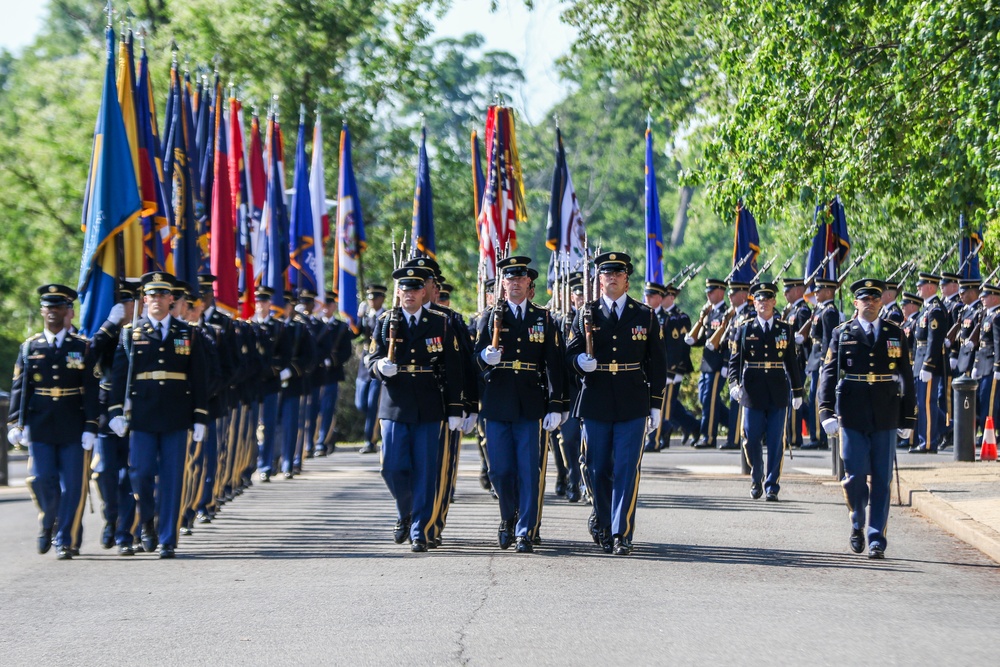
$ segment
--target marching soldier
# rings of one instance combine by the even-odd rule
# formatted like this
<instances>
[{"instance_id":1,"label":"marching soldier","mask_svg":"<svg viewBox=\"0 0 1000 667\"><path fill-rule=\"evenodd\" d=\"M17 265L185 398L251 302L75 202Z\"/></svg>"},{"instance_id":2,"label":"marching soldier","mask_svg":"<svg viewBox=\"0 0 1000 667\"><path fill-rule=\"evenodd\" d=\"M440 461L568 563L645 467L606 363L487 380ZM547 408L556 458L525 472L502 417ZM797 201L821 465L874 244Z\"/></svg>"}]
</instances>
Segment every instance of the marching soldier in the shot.
<instances>
[{"instance_id":1,"label":"marching soldier","mask_svg":"<svg viewBox=\"0 0 1000 667\"><path fill-rule=\"evenodd\" d=\"M746 435L746 456L751 468L751 497L758 500L764 492L768 501L777 501L780 488L781 463L785 444L785 419L790 395L792 408L796 410L802 405L803 390L799 363L794 353L794 332L790 325L775 316L776 284L761 281L753 286L755 316L744 321L735 332L729 364L730 395L736 405L744 411L743 425ZM763 453L764 441L767 447L767 467L765 476Z\"/></svg>"},{"instance_id":2,"label":"marching soldier","mask_svg":"<svg viewBox=\"0 0 1000 667\"><path fill-rule=\"evenodd\" d=\"M573 413L582 419L586 442L587 484L592 495L596 517L592 526L592 536L605 552L626 555L631 554L641 458L647 426L659 423L666 377L665 349L659 324L651 309L627 296L631 258L624 253L610 252L597 256L594 261L599 275L601 296L596 300L584 305L574 324L566 359L583 378L583 386ZM587 352L588 340L592 341L593 355Z\"/></svg>"},{"instance_id":3,"label":"marching soldier","mask_svg":"<svg viewBox=\"0 0 1000 667\"><path fill-rule=\"evenodd\" d=\"M918 293L923 302L914 331L915 346L913 370L916 377L917 413L917 444L909 449L911 453L936 453L946 416L938 403L941 383L947 379L945 341L949 319L946 309L937 294L940 278L933 274L921 272L918 276L917 287Z\"/></svg>"},{"instance_id":4,"label":"marching soldier","mask_svg":"<svg viewBox=\"0 0 1000 667\"><path fill-rule=\"evenodd\" d=\"M740 326L753 317L754 310L748 301L750 286L747 282L729 281L729 296L730 304L734 314L727 329L726 338L722 343L728 347L723 350L724 356L728 355L737 332ZM728 425L726 441L724 445L719 445L719 449L739 449L743 431L742 414L738 401L732 401L728 413ZM729 376L723 373L724 378Z\"/></svg>"},{"instance_id":5,"label":"marching soldier","mask_svg":"<svg viewBox=\"0 0 1000 667\"><path fill-rule=\"evenodd\" d=\"M1000 412L997 407L1000 402L1000 392L997 387L1000 376L1000 365L997 361L1000 357L996 354L1000 347L1000 332L996 331L1000 323L997 317L1000 312L1000 286L988 283L982 285L983 310L979 330L979 336L974 365L971 372L971 377L979 382L977 391L979 424L980 428L984 428L987 416L996 419Z\"/></svg>"},{"instance_id":6,"label":"marching soldier","mask_svg":"<svg viewBox=\"0 0 1000 667\"><path fill-rule=\"evenodd\" d=\"M571 414L564 414L565 419L557 431L558 446L554 453L557 460L561 458L566 471L565 488L566 499L572 503L580 502L582 496L583 480L581 473L581 425L579 419ZM566 341L572 329L572 325L578 311L583 306L583 294L582 273L576 272L567 277L570 297L565 316L558 314L554 315L562 340ZM565 372L565 406L568 411L574 405L580 391L581 383L577 374L564 364Z\"/></svg>"},{"instance_id":7,"label":"marching soldier","mask_svg":"<svg viewBox=\"0 0 1000 667\"><path fill-rule=\"evenodd\" d=\"M382 475L396 503L398 519L394 531L394 540L399 545L409 537L414 552L427 551L429 539L433 539L438 472L436 467L443 459L441 429L456 430L463 426L460 346L446 316L423 307L425 281L433 277L433 271L423 267L404 267L393 272L401 304L400 310L383 314L371 342L366 362L370 370L377 373L383 384L378 414L382 422Z\"/></svg>"},{"instance_id":8,"label":"marching soldier","mask_svg":"<svg viewBox=\"0 0 1000 667\"><path fill-rule=\"evenodd\" d=\"M699 393L699 400L702 410L699 440L694 444L694 448L715 448L719 423L724 420L728 423L728 409L722 398L723 387L726 377L727 352L706 344L709 338L722 326L727 309L725 298L726 282L710 278L706 282L706 296L708 302L702 311L699 321L700 326L696 325L699 334L697 338L693 337L694 330L687 335L684 340L690 347L705 346L700 366Z\"/></svg>"},{"instance_id":9,"label":"marching soldier","mask_svg":"<svg viewBox=\"0 0 1000 667\"><path fill-rule=\"evenodd\" d=\"M882 294L881 301L882 306L879 313L879 317L893 322L901 326L904 320L904 316L901 308L897 301L899 282L894 280L887 280L885 283L885 289Z\"/></svg>"},{"instance_id":10,"label":"marching soldier","mask_svg":"<svg viewBox=\"0 0 1000 667\"><path fill-rule=\"evenodd\" d=\"M663 332L667 367L664 400L661 409L661 421L656 430L650 433L645 448L647 452L669 448L672 432L676 428L683 432L682 446L689 438L696 438L700 424L680 403L680 386L685 375L694 371L690 356L690 347L683 340L691 328L690 317L675 306L678 289L672 285L663 286L656 283L646 283L645 302L654 312Z\"/></svg>"},{"instance_id":11,"label":"marching soldier","mask_svg":"<svg viewBox=\"0 0 1000 667\"><path fill-rule=\"evenodd\" d=\"M188 324L170 316L174 276L163 271L143 275L142 281L146 313L134 327L126 325L114 360L111 405L109 409L110 428L121 438L131 426L130 457L129 462L132 486L136 496L144 552L151 552L160 544L160 558L173 558L176 547L188 430L193 429L193 440L200 443L205 437L208 409L206 363L201 339ZM125 398L131 399L131 425L124 415Z\"/></svg>"},{"instance_id":12,"label":"marching soldier","mask_svg":"<svg viewBox=\"0 0 1000 667\"><path fill-rule=\"evenodd\" d=\"M984 311L983 304L979 297L980 279L963 279L960 283L960 295L963 305L953 326L958 328L955 344L949 349L949 364L955 375L971 374L975 361L977 340L972 340L980 335L980 323Z\"/></svg>"},{"instance_id":13,"label":"marching soldier","mask_svg":"<svg viewBox=\"0 0 1000 667\"><path fill-rule=\"evenodd\" d=\"M317 456L325 456L328 452L332 452L335 446L336 406L339 395L339 384L345 380L344 365L352 354L351 338L353 337L347 322L337 319L338 293L332 292L326 296L322 330L318 335L318 340L324 344L324 349L329 346L329 352L321 361L326 370L325 383L321 388L319 427L315 442L315 452Z\"/></svg>"},{"instance_id":14,"label":"marching soldier","mask_svg":"<svg viewBox=\"0 0 1000 667\"><path fill-rule=\"evenodd\" d=\"M253 324L257 332L258 351L263 363L260 378L260 400L257 435L259 450L257 463L258 479L263 483L268 483L275 470L276 447L279 431L279 410L281 383L280 375L283 369L289 368L292 359L291 348L292 339L284 335L285 329L283 321L272 314L272 301L273 291L266 287L258 287L255 292L255 313Z\"/></svg>"},{"instance_id":15,"label":"marching soldier","mask_svg":"<svg viewBox=\"0 0 1000 667\"><path fill-rule=\"evenodd\" d=\"M454 287L450 284L443 282L439 290L437 303L442 306L447 308L451 308L451 295L454 291Z\"/></svg>"},{"instance_id":16,"label":"marching soldier","mask_svg":"<svg viewBox=\"0 0 1000 667\"><path fill-rule=\"evenodd\" d=\"M896 430L905 439L914 425L916 400L912 372L907 362L909 352L905 336L898 324L878 316L883 282L864 278L851 285L857 317L837 327L834 331L821 373L820 390L820 414L824 430L830 434L842 429L841 450L845 472L843 483L853 529L848 542L853 553L863 553L867 539L869 558L882 560L887 543L886 531L890 502L890 485L894 458L893 443ZM866 507L868 511L867 531L865 517Z\"/></svg>"},{"instance_id":17,"label":"marching soldier","mask_svg":"<svg viewBox=\"0 0 1000 667\"><path fill-rule=\"evenodd\" d=\"M816 279L814 283L817 305L813 313L808 339L811 340L811 350L806 362L806 372L810 374L810 409L813 413L811 424L813 428L811 434L812 440L802 445L802 450L813 449L825 450L829 448L826 432L820 427L818 400L819 373L829 347L833 330L841 323L842 317L833 300L835 292L839 287L838 280Z\"/></svg>"},{"instance_id":18,"label":"marching soldier","mask_svg":"<svg viewBox=\"0 0 1000 667\"><path fill-rule=\"evenodd\" d=\"M908 292L904 292L901 301L901 308L904 318L902 329L909 351L908 363L912 371L913 367L915 344L915 332L918 318L923 301L915 294ZM915 444L915 435L912 430L908 439L900 438L897 443L897 449L908 449Z\"/></svg>"},{"instance_id":19,"label":"marching soldier","mask_svg":"<svg viewBox=\"0 0 1000 667\"><path fill-rule=\"evenodd\" d=\"M308 395L308 375L312 370L315 359L315 349L314 340L305 317L293 309L294 295L286 290L285 295L286 311L284 323L284 333L290 341L289 364L279 372L281 383L281 396L279 412L281 440L281 471L284 479L292 479L294 475L301 472L301 450L297 451L301 426L302 406Z\"/></svg>"},{"instance_id":20,"label":"marching soldier","mask_svg":"<svg viewBox=\"0 0 1000 667\"><path fill-rule=\"evenodd\" d=\"M784 294L787 304L782 314L781 318L789 324L794 337L794 355L798 363L800 371L800 377L806 378L807 348L809 342L800 331L810 320L812 316L811 308L804 298L805 286L804 280L799 278L784 278L783 283ZM789 416L788 427L788 435L791 446L798 448L802 446L803 442L801 423L805 421L808 432L812 433L814 429L813 421L815 417L812 410L791 408L787 411Z\"/></svg>"},{"instance_id":21,"label":"marching soldier","mask_svg":"<svg viewBox=\"0 0 1000 667\"><path fill-rule=\"evenodd\" d=\"M359 311L359 319L361 331L359 338L361 342L359 348L362 358L358 365L355 389L355 406L365 417L365 443L359 450L360 454L376 453L380 430L377 426L378 402L381 391L381 383L377 376L369 371L363 357L371 340L378 319L385 311L384 304L387 288L380 284L373 283L366 286L366 302Z\"/></svg>"},{"instance_id":22,"label":"marching soldier","mask_svg":"<svg viewBox=\"0 0 1000 667\"><path fill-rule=\"evenodd\" d=\"M65 324L66 315L78 293L63 285L51 284L38 287L45 329L27 340L21 345L14 369L8 419L8 441L15 446L26 444L29 450L28 477L25 482L39 510L40 529L37 546L40 554L48 553L54 541L58 560L71 560L75 529L82 515L85 495L84 488L89 478L89 455L97 439L99 409L97 380L94 370L95 361L86 338L69 332Z\"/></svg>"}]
</instances>

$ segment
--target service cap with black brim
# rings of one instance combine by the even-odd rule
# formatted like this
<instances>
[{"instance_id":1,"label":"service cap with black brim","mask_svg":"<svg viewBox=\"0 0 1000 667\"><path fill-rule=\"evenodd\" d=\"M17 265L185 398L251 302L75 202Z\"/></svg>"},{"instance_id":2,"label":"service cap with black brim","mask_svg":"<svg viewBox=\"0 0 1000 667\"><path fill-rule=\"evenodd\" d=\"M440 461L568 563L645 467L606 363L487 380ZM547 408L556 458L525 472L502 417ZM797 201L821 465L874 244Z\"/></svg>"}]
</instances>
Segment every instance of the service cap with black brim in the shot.
<instances>
[{"instance_id":1,"label":"service cap with black brim","mask_svg":"<svg viewBox=\"0 0 1000 667\"><path fill-rule=\"evenodd\" d=\"M923 305L923 301L918 295L908 292L904 292L901 299L903 304L909 304L919 306Z\"/></svg>"},{"instance_id":2,"label":"service cap with black brim","mask_svg":"<svg viewBox=\"0 0 1000 667\"><path fill-rule=\"evenodd\" d=\"M801 287L805 285L804 279L800 278L782 278L783 290L785 292L797 287Z\"/></svg>"},{"instance_id":3,"label":"service cap with black brim","mask_svg":"<svg viewBox=\"0 0 1000 667\"><path fill-rule=\"evenodd\" d=\"M653 282L646 282L644 288L644 294L649 295L657 295L664 296L667 292L665 286L659 283Z\"/></svg>"},{"instance_id":4,"label":"service cap with black brim","mask_svg":"<svg viewBox=\"0 0 1000 667\"><path fill-rule=\"evenodd\" d=\"M367 298L373 298L377 296L385 296L388 290L386 286L380 284L376 284L372 283L366 287L366 294Z\"/></svg>"},{"instance_id":5,"label":"service cap with black brim","mask_svg":"<svg viewBox=\"0 0 1000 667\"><path fill-rule=\"evenodd\" d=\"M775 298L778 290L776 284L772 282L757 282L749 286L749 290L752 296L756 299L766 299Z\"/></svg>"},{"instance_id":6,"label":"service cap with black brim","mask_svg":"<svg viewBox=\"0 0 1000 667\"><path fill-rule=\"evenodd\" d=\"M927 272L919 272L916 284L918 287L925 284L939 285L941 282L941 277L935 274Z\"/></svg>"},{"instance_id":7,"label":"service cap with black brim","mask_svg":"<svg viewBox=\"0 0 1000 667\"><path fill-rule=\"evenodd\" d=\"M509 256L497 262L497 269L501 276L505 278L514 277L528 276L529 272L528 265L532 262L531 258L524 256Z\"/></svg>"},{"instance_id":8,"label":"service cap with black brim","mask_svg":"<svg viewBox=\"0 0 1000 667\"><path fill-rule=\"evenodd\" d=\"M270 288L262 286L258 286L254 291L255 299L263 301L269 301L273 298L274 290Z\"/></svg>"},{"instance_id":9,"label":"service cap with black brim","mask_svg":"<svg viewBox=\"0 0 1000 667\"><path fill-rule=\"evenodd\" d=\"M830 289L835 290L839 288L839 281L833 279L819 278L814 280L814 285L816 290L825 289Z\"/></svg>"},{"instance_id":10,"label":"service cap with black brim","mask_svg":"<svg viewBox=\"0 0 1000 667\"><path fill-rule=\"evenodd\" d=\"M728 283L729 293L731 294L743 291L749 292L751 287L749 283L744 282L740 281L731 281Z\"/></svg>"},{"instance_id":11,"label":"service cap with black brim","mask_svg":"<svg viewBox=\"0 0 1000 667\"><path fill-rule=\"evenodd\" d=\"M671 283L664 287L665 295L668 296L677 296L681 290L678 287Z\"/></svg>"},{"instance_id":12,"label":"service cap with black brim","mask_svg":"<svg viewBox=\"0 0 1000 667\"><path fill-rule=\"evenodd\" d=\"M989 295L1000 296L1000 286L995 284L987 283L983 283L980 289L984 296Z\"/></svg>"},{"instance_id":13,"label":"service cap with black brim","mask_svg":"<svg viewBox=\"0 0 1000 667\"><path fill-rule=\"evenodd\" d=\"M539 277L539 273L536 269L529 267L527 270L527 274L531 282L534 282Z\"/></svg>"},{"instance_id":14,"label":"service cap with black brim","mask_svg":"<svg viewBox=\"0 0 1000 667\"><path fill-rule=\"evenodd\" d=\"M398 288L403 291L408 291L424 289L426 280L433 277L433 272L431 268L417 266L409 267L405 266L393 271L392 277L396 282Z\"/></svg>"},{"instance_id":15,"label":"service cap with black brim","mask_svg":"<svg viewBox=\"0 0 1000 667\"><path fill-rule=\"evenodd\" d=\"M966 291L970 289L974 289L979 290L980 286L980 279L963 279L959 281L960 291Z\"/></svg>"},{"instance_id":16,"label":"service cap with black brim","mask_svg":"<svg viewBox=\"0 0 1000 667\"><path fill-rule=\"evenodd\" d=\"M705 282L705 291L709 292L715 289L725 289L727 285L725 281L719 279L713 278L707 278Z\"/></svg>"},{"instance_id":17,"label":"service cap with black brim","mask_svg":"<svg viewBox=\"0 0 1000 667\"><path fill-rule=\"evenodd\" d=\"M899 280L885 280L885 290L898 291L900 284Z\"/></svg>"},{"instance_id":18,"label":"service cap with black brim","mask_svg":"<svg viewBox=\"0 0 1000 667\"><path fill-rule=\"evenodd\" d=\"M951 272L945 272L941 274L941 279L940 281L942 285L953 283L961 283L962 279L961 275Z\"/></svg>"},{"instance_id":19,"label":"service cap with black brim","mask_svg":"<svg viewBox=\"0 0 1000 667\"><path fill-rule=\"evenodd\" d=\"M183 298L190 294L190 286L187 282L179 280L175 280L172 290L175 299Z\"/></svg>"},{"instance_id":20,"label":"service cap with black brim","mask_svg":"<svg viewBox=\"0 0 1000 667\"><path fill-rule=\"evenodd\" d=\"M199 285L205 286L209 286L216 282L217 278L215 275L208 273L198 274L198 281Z\"/></svg>"},{"instance_id":21,"label":"service cap with black brim","mask_svg":"<svg viewBox=\"0 0 1000 667\"><path fill-rule=\"evenodd\" d=\"M120 283L117 292L117 299L119 303L134 302L141 285L140 280L125 280Z\"/></svg>"},{"instance_id":22,"label":"service cap with black brim","mask_svg":"<svg viewBox=\"0 0 1000 667\"><path fill-rule=\"evenodd\" d=\"M415 257L408 260L404 263L402 268L425 268L430 269L431 273L430 277L433 278L440 274L440 267L437 261L430 257Z\"/></svg>"},{"instance_id":23,"label":"service cap with black brim","mask_svg":"<svg viewBox=\"0 0 1000 667\"><path fill-rule=\"evenodd\" d=\"M850 289L856 299L868 297L880 297L885 288L885 283L880 280L869 278L863 278L851 284Z\"/></svg>"},{"instance_id":24,"label":"service cap with black brim","mask_svg":"<svg viewBox=\"0 0 1000 667\"><path fill-rule=\"evenodd\" d=\"M161 271L155 271L144 274L141 278L142 290L144 294L161 291L171 293L176 279L172 274Z\"/></svg>"},{"instance_id":25,"label":"service cap with black brim","mask_svg":"<svg viewBox=\"0 0 1000 667\"><path fill-rule=\"evenodd\" d=\"M634 268L629 255L621 252L607 252L599 255L594 259L596 270L600 273L609 273L624 272L628 275L632 274Z\"/></svg>"},{"instance_id":26,"label":"service cap with black brim","mask_svg":"<svg viewBox=\"0 0 1000 667\"><path fill-rule=\"evenodd\" d=\"M49 284L38 287L36 290L40 297L41 305L50 307L69 306L78 298L78 293L70 287L60 284Z\"/></svg>"},{"instance_id":27,"label":"service cap with black brim","mask_svg":"<svg viewBox=\"0 0 1000 667\"><path fill-rule=\"evenodd\" d=\"M298 301L301 303L311 303L317 299L317 293L313 290L309 288L301 288L298 292Z\"/></svg>"}]
</instances>

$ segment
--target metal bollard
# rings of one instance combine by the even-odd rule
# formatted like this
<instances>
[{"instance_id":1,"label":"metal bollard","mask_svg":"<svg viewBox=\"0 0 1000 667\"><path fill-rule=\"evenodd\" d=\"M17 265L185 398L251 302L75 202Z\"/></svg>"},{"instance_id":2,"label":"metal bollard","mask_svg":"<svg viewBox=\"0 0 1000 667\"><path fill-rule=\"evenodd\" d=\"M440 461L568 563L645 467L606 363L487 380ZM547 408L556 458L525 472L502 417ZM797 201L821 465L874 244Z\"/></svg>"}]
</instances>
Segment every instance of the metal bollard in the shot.
<instances>
[{"instance_id":1,"label":"metal bollard","mask_svg":"<svg viewBox=\"0 0 1000 667\"><path fill-rule=\"evenodd\" d=\"M953 397L953 429L954 461L975 461L975 440L977 423L976 406L976 394L978 383L965 374L952 381Z\"/></svg>"},{"instance_id":2,"label":"metal bollard","mask_svg":"<svg viewBox=\"0 0 1000 667\"><path fill-rule=\"evenodd\" d=\"M6 440L6 429L3 430L3 440L0 444L0 486L9 486L9 471L8 464L9 460L8 453L8 443ZM4 415L8 415L9 411L9 395L4 392L0 392L0 414Z\"/></svg>"}]
</instances>

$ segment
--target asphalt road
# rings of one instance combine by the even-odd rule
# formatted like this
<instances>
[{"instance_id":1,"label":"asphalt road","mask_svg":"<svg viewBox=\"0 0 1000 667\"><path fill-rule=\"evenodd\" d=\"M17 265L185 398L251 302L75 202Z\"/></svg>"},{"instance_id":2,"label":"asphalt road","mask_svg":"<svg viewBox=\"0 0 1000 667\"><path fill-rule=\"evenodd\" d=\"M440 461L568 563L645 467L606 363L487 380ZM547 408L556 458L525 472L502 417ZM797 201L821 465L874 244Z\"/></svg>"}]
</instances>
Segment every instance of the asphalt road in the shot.
<instances>
[{"instance_id":1,"label":"asphalt road","mask_svg":"<svg viewBox=\"0 0 1000 667\"><path fill-rule=\"evenodd\" d=\"M36 523L33 505L15 494L0 495L0 606L5 630L0 634L0 665L33 665L60 659L83 665L146 662L157 664L557 664L937 664L996 664L995 629L1000 613L1000 568L976 551L942 532L908 509L893 507L886 561L874 562L849 552L847 512L840 488L820 473L829 468L827 453L801 453L785 467L780 503L750 500L747 479L732 475L739 463L734 454L683 449L645 456L633 556L604 556L585 531L590 507L547 496L542 531L544 545L530 556L496 548L497 505L478 487L476 453L467 446L443 548L417 555L392 543L393 506L372 457L341 451L331 458L307 461L307 473L295 480L258 484L179 545L177 560L162 562L146 554L124 559L96 546L101 524L98 513L86 515L84 555L66 563L34 553Z\"/></svg>"}]
</instances>

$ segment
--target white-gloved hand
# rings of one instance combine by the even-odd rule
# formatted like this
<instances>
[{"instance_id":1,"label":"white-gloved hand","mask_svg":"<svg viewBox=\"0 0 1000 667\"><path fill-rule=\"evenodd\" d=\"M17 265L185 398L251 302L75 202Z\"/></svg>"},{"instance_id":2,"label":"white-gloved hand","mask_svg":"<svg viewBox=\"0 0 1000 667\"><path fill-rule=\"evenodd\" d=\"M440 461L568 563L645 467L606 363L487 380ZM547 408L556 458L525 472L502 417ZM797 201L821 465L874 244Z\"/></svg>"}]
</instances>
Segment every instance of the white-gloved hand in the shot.
<instances>
[{"instance_id":1,"label":"white-gloved hand","mask_svg":"<svg viewBox=\"0 0 1000 667\"><path fill-rule=\"evenodd\" d=\"M832 435L836 433L839 427L839 421L835 418L830 418L822 421L822 426L824 430L828 435Z\"/></svg>"},{"instance_id":2,"label":"white-gloved hand","mask_svg":"<svg viewBox=\"0 0 1000 667\"><path fill-rule=\"evenodd\" d=\"M728 378L728 367L727 365L723 365L720 370L720 374L724 377Z\"/></svg>"},{"instance_id":3,"label":"white-gloved hand","mask_svg":"<svg viewBox=\"0 0 1000 667\"><path fill-rule=\"evenodd\" d=\"M973 380L977 380L981 378L978 368L974 366L971 372L971 377Z\"/></svg>"},{"instance_id":4,"label":"white-gloved hand","mask_svg":"<svg viewBox=\"0 0 1000 667\"><path fill-rule=\"evenodd\" d=\"M113 324L117 325L124 319L125 311L124 304L118 303L113 306L108 315L107 320Z\"/></svg>"},{"instance_id":5,"label":"white-gloved hand","mask_svg":"<svg viewBox=\"0 0 1000 667\"><path fill-rule=\"evenodd\" d=\"M376 363L376 368L379 372L379 373L385 377L392 377L398 373L398 366L387 358L381 358Z\"/></svg>"},{"instance_id":6,"label":"white-gloved hand","mask_svg":"<svg viewBox=\"0 0 1000 667\"><path fill-rule=\"evenodd\" d=\"M945 338L944 342L944 346L949 349L952 345L951 339Z\"/></svg>"},{"instance_id":7,"label":"white-gloved hand","mask_svg":"<svg viewBox=\"0 0 1000 667\"><path fill-rule=\"evenodd\" d=\"M332 363L332 360L328 358L324 359L324 366L327 368L331 367Z\"/></svg>"},{"instance_id":8,"label":"white-gloved hand","mask_svg":"<svg viewBox=\"0 0 1000 667\"><path fill-rule=\"evenodd\" d=\"M741 399L742 395L742 390L739 384L736 384L731 385L729 390L730 396L732 400L738 403Z\"/></svg>"},{"instance_id":9,"label":"white-gloved hand","mask_svg":"<svg viewBox=\"0 0 1000 667\"><path fill-rule=\"evenodd\" d=\"M560 425L561 419L561 414L557 412L550 412L545 415L542 421L542 427L545 431L550 432L554 431Z\"/></svg>"},{"instance_id":10,"label":"white-gloved hand","mask_svg":"<svg viewBox=\"0 0 1000 667\"><path fill-rule=\"evenodd\" d=\"M21 445L23 438L23 432L21 428L16 426L12 426L8 431L7 437L8 441L11 445L16 447Z\"/></svg>"},{"instance_id":11,"label":"white-gloved hand","mask_svg":"<svg viewBox=\"0 0 1000 667\"><path fill-rule=\"evenodd\" d=\"M932 375L930 371L924 370L919 371L919 377L920 381L926 383L931 381Z\"/></svg>"},{"instance_id":12,"label":"white-gloved hand","mask_svg":"<svg viewBox=\"0 0 1000 667\"><path fill-rule=\"evenodd\" d=\"M957 358L950 358L949 361L949 365L951 369L952 370L956 370L958 362Z\"/></svg>"},{"instance_id":13,"label":"white-gloved hand","mask_svg":"<svg viewBox=\"0 0 1000 667\"><path fill-rule=\"evenodd\" d=\"M566 412L562 412L560 415L561 418L560 425L565 424L566 422L569 418L570 413L567 411Z\"/></svg>"},{"instance_id":14,"label":"white-gloved hand","mask_svg":"<svg viewBox=\"0 0 1000 667\"><path fill-rule=\"evenodd\" d=\"M650 419L653 423L655 428L661 421L661 410L657 408L651 408L650 413Z\"/></svg>"},{"instance_id":15,"label":"white-gloved hand","mask_svg":"<svg viewBox=\"0 0 1000 667\"><path fill-rule=\"evenodd\" d=\"M464 418L462 426L462 430L464 434L468 434L472 433L475 429L477 424L478 417L478 413L473 413L468 415Z\"/></svg>"},{"instance_id":16,"label":"white-gloved hand","mask_svg":"<svg viewBox=\"0 0 1000 667\"><path fill-rule=\"evenodd\" d=\"M903 429L897 429L897 433L900 438L904 440L908 440L912 437L913 430L909 428L905 428Z\"/></svg>"},{"instance_id":17,"label":"white-gloved hand","mask_svg":"<svg viewBox=\"0 0 1000 667\"><path fill-rule=\"evenodd\" d=\"M675 374L673 378L674 384L680 384L682 383L684 378L683 374Z\"/></svg>"},{"instance_id":18,"label":"white-gloved hand","mask_svg":"<svg viewBox=\"0 0 1000 667\"><path fill-rule=\"evenodd\" d=\"M695 340L692 336L688 335L686 335L685 334L684 341L687 345L692 346L695 344Z\"/></svg>"},{"instance_id":19,"label":"white-gloved hand","mask_svg":"<svg viewBox=\"0 0 1000 667\"><path fill-rule=\"evenodd\" d=\"M449 431L453 431L462 429L463 423L463 418L460 416L448 416L448 427Z\"/></svg>"},{"instance_id":20,"label":"white-gloved hand","mask_svg":"<svg viewBox=\"0 0 1000 667\"><path fill-rule=\"evenodd\" d=\"M298 304L294 307L294 311L301 314L305 314L307 309L307 308L306 304L300 304L302 303Z\"/></svg>"},{"instance_id":21,"label":"white-gloved hand","mask_svg":"<svg viewBox=\"0 0 1000 667\"><path fill-rule=\"evenodd\" d=\"M583 353L577 356L577 364L582 371L586 373L594 372L597 366L597 362L595 358L585 353Z\"/></svg>"},{"instance_id":22,"label":"white-gloved hand","mask_svg":"<svg viewBox=\"0 0 1000 667\"><path fill-rule=\"evenodd\" d=\"M799 345L803 344L805 339L803 335L798 333L797 332L794 336L794 340L795 344Z\"/></svg>"},{"instance_id":23,"label":"white-gloved hand","mask_svg":"<svg viewBox=\"0 0 1000 667\"><path fill-rule=\"evenodd\" d=\"M128 424L125 418L121 416L115 416L109 423L109 428L119 437L124 437L128 429Z\"/></svg>"},{"instance_id":24,"label":"white-gloved hand","mask_svg":"<svg viewBox=\"0 0 1000 667\"><path fill-rule=\"evenodd\" d=\"M281 381L285 381L289 380L292 376L292 372L290 368L285 368L280 371L279 377Z\"/></svg>"},{"instance_id":25,"label":"white-gloved hand","mask_svg":"<svg viewBox=\"0 0 1000 667\"><path fill-rule=\"evenodd\" d=\"M706 342L705 344L705 348L710 351L714 351L716 349L714 344L710 342Z\"/></svg>"},{"instance_id":26,"label":"white-gloved hand","mask_svg":"<svg viewBox=\"0 0 1000 667\"><path fill-rule=\"evenodd\" d=\"M794 410L798 410L802 407L803 399L800 397L793 397L792 402L792 407Z\"/></svg>"},{"instance_id":27,"label":"white-gloved hand","mask_svg":"<svg viewBox=\"0 0 1000 667\"><path fill-rule=\"evenodd\" d=\"M482 350L481 355L482 360L487 364L492 366L501 362L502 351L490 345Z\"/></svg>"},{"instance_id":28,"label":"white-gloved hand","mask_svg":"<svg viewBox=\"0 0 1000 667\"><path fill-rule=\"evenodd\" d=\"M87 451L91 451L94 447L97 438L95 434L90 432L84 432L82 435L82 448Z\"/></svg>"},{"instance_id":29,"label":"white-gloved hand","mask_svg":"<svg viewBox=\"0 0 1000 667\"><path fill-rule=\"evenodd\" d=\"M203 441L206 433L206 424L195 424L193 427L193 431L192 438L194 442L199 443Z\"/></svg>"}]
</instances>

